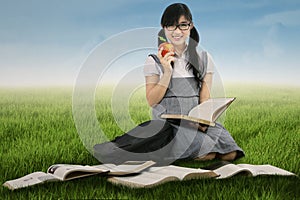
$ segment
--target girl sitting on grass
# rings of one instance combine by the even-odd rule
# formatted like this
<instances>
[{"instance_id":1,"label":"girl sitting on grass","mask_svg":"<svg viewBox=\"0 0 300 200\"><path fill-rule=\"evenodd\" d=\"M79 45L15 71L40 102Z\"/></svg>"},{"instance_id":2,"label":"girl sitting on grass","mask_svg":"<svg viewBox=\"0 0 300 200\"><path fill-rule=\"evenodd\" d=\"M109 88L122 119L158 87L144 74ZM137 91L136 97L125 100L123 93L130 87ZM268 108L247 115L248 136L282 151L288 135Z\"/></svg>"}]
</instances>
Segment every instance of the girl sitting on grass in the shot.
<instances>
[{"instance_id":1,"label":"girl sitting on grass","mask_svg":"<svg viewBox=\"0 0 300 200\"><path fill-rule=\"evenodd\" d=\"M196 48L199 42L199 34L194 26L190 9L184 4L178 2L167 7L162 15L161 22L162 29L159 33L159 38L166 38L174 47L174 52L169 52L163 58L162 53L162 48L159 49L157 56L162 67L160 67L153 57L149 56L146 61L144 68L144 74L146 82L146 97L149 104L152 108L153 119L160 119L160 115L164 113L169 113L186 114L195 106L210 98L210 92L214 70L214 67L211 56L205 52L197 52ZM197 160L211 160L215 158L219 158L223 160L234 160L244 156L243 150L239 147L226 129L220 124L216 122L216 126L203 127L199 125L196 136L191 139L192 132L196 130L193 128L188 128L180 129L179 126L174 125L174 131L182 135L179 138L175 137L175 141L172 150L172 155L179 159L191 158Z\"/></svg>"}]
</instances>

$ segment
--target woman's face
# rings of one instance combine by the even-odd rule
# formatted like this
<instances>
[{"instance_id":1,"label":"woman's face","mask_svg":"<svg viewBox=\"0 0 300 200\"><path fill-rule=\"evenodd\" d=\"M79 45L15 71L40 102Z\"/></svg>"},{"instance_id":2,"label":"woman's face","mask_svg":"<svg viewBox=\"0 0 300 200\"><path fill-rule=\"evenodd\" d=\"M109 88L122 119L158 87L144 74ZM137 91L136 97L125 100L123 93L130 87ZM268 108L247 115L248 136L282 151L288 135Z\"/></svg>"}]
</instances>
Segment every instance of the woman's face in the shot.
<instances>
[{"instance_id":1,"label":"woman's face","mask_svg":"<svg viewBox=\"0 0 300 200\"><path fill-rule=\"evenodd\" d=\"M178 21L178 24L175 24L171 26L165 27L164 28L165 34L168 39L174 46L178 46L185 45L186 43L186 41L190 34L190 30L193 28L193 24L189 21L183 16L181 16Z\"/></svg>"}]
</instances>

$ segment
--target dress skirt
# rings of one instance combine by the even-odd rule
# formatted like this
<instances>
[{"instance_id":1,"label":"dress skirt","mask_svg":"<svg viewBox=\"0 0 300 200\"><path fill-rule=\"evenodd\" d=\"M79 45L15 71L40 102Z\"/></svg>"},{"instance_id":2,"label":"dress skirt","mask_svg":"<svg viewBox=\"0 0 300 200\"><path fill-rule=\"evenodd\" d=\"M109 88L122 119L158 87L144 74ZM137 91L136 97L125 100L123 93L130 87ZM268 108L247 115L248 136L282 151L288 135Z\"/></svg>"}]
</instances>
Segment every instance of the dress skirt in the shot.
<instances>
[{"instance_id":1,"label":"dress skirt","mask_svg":"<svg viewBox=\"0 0 300 200\"><path fill-rule=\"evenodd\" d=\"M228 131L220 124L218 123L214 126L209 126L205 133L195 128L189 126L173 125L174 131L176 135L173 142L173 147L170 156L176 159L183 159L201 157L211 153L225 154L230 152L237 151L236 159L244 156L244 152L236 143ZM199 85L194 80L194 78L173 78L165 95L161 102L152 109L152 119L161 119L160 115L165 113L172 114L187 114L195 106L199 104Z\"/></svg>"}]
</instances>

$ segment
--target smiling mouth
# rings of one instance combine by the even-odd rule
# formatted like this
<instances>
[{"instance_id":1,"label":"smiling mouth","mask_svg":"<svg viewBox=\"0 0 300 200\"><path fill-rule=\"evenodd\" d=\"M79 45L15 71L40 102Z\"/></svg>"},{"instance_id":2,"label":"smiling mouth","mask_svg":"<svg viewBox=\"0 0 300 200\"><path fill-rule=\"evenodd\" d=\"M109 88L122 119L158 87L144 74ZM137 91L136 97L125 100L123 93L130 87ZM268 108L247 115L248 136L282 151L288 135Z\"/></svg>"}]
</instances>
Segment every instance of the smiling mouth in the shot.
<instances>
[{"instance_id":1,"label":"smiling mouth","mask_svg":"<svg viewBox=\"0 0 300 200\"><path fill-rule=\"evenodd\" d=\"M172 36L173 38L177 40L183 37L181 36Z\"/></svg>"}]
</instances>

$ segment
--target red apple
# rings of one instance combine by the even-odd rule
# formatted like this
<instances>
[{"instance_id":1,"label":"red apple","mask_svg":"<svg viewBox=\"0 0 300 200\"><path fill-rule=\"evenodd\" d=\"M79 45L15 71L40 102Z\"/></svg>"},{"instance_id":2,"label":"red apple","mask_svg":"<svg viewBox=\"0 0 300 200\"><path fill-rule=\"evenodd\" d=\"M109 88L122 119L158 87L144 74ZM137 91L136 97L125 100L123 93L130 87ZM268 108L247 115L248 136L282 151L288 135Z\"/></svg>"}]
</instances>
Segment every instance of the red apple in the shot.
<instances>
[{"instance_id":1,"label":"red apple","mask_svg":"<svg viewBox=\"0 0 300 200\"><path fill-rule=\"evenodd\" d=\"M161 53L163 57L169 52L173 52L172 56L173 54L174 56L174 51L175 51L174 47L171 43L165 42L159 45L159 49L163 48L162 53Z\"/></svg>"}]
</instances>

